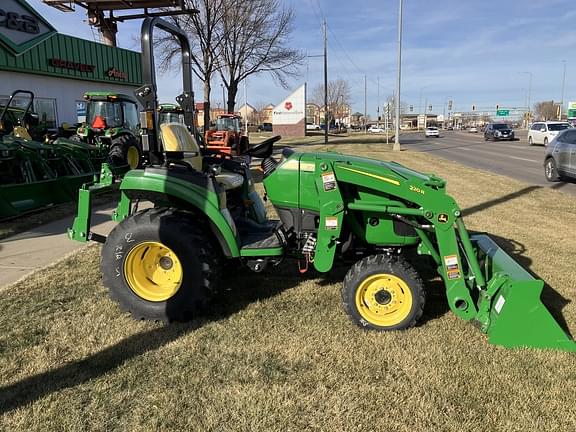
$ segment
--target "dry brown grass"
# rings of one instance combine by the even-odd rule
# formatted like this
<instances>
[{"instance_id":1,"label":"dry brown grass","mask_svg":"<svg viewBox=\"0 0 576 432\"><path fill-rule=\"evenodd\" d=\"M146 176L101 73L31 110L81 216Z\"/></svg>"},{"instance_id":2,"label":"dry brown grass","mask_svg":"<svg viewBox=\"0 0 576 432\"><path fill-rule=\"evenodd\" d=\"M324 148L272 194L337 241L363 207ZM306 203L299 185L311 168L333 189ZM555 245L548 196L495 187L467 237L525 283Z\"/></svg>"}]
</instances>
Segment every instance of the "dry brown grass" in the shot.
<instances>
[{"instance_id":1,"label":"dry brown grass","mask_svg":"<svg viewBox=\"0 0 576 432\"><path fill-rule=\"evenodd\" d=\"M132 320L108 300L98 269L99 247L93 246L13 286L0 299L0 351L0 430L143 430L242 431L576 431L575 392L576 356L553 351L511 350L489 345L480 331L448 313L438 283L428 282L431 290L422 326L404 332L382 334L362 331L352 325L342 311L339 300L340 281L346 269L338 268L331 275L300 278L294 265L287 264L262 276L242 272L216 301L210 315L187 325L164 326ZM562 312L572 332L576 333L575 240L572 227L576 226L576 203L572 197L550 189L535 189L509 179L417 153L392 154L375 145L359 146L338 146L339 151L397 160L418 170L440 174L449 181L449 189L465 211L469 228L489 231L510 249L515 246L516 257L550 284L548 299L557 310L569 299Z\"/></svg>"}]
</instances>

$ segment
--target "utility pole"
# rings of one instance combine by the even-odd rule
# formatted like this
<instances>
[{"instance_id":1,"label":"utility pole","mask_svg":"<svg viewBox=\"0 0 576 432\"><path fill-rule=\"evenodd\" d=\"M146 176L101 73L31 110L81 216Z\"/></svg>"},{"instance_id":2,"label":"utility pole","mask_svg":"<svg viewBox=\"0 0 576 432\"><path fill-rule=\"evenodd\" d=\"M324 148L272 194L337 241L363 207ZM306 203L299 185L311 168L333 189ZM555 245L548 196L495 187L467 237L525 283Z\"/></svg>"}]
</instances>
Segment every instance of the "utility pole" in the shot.
<instances>
[{"instance_id":1,"label":"utility pole","mask_svg":"<svg viewBox=\"0 0 576 432\"><path fill-rule=\"evenodd\" d=\"M366 134L367 130L367 88L366 73L364 76L364 131Z\"/></svg>"},{"instance_id":2,"label":"utility pole","mask_svg":"<svg viewBox=\"0 0 576 432\"><path fill-rule=\"evenodd\" d=\"M325 125L324 136L324 143L327 144L328 142L329 119L328 116L328 84L327 61L327 30L326 21L325 18L323 24L324 46L324 109L325 117L324 121Z\"/></svg>"},{"instance_id":3,"label":"utility pole","mask_svg":"<svg viewBox=\"0 0 576 432\"><path fill-rule=\"evenodd\" d=\"M246 116L245 121L245 135L248 136L248 111L247 92L247 78L244 78L244 86L245 112Z\"/></svg>"},{"instance_id":4,"label":"utility pole","mask_svg":"<svg viewBox=\"0 0 576 432\"><path fill-rule=\"evenodd\" d=\"M563 66L563 70L562 89L561 98L560 111L558 120L562 120L562 114L564 103L565 88L566 68L566 60L562 60Z\"/></svg>"}]
</instances>

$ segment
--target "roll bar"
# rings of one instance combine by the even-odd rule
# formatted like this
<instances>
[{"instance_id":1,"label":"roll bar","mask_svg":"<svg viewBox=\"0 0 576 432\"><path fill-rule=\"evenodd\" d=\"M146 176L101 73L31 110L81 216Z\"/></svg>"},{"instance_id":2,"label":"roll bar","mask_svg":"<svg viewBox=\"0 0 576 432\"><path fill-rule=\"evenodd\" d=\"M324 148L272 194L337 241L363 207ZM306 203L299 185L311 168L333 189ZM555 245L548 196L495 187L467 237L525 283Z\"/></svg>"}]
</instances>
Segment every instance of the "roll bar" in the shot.
<instances>
[{"instance_id":1,"label":"roll bar","mask_svg":"<svg viewBox=\"0 0 576 432\"><path fill-rule=\"evenodd\" d=\"M144 85L135 90L135 96L144 108L140 115L140 122L142 129L141 137L143 150L149 154L150 163L160 163L162 159L159 137L157 85L153 42L154 28L157 27L174 36L179 41L182 58L183 93L175 99L184 111L184 121L187 126L192 129L192 133L196 136L196 128L194 120L194 98L192 86L191 54L189 41L183 30L158 17L149 18L142 22L141 32L142 66Z\"/></svg>"}]
</instances>

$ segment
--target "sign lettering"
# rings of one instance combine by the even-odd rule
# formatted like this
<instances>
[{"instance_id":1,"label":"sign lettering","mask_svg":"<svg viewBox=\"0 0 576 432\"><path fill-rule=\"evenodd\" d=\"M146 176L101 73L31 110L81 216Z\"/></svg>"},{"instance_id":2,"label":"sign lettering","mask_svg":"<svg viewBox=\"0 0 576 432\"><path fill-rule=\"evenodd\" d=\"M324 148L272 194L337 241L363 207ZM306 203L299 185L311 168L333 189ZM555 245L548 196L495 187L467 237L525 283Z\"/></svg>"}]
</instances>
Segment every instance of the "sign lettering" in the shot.
<instances>
[{"instance_id":1,"label":"sign lettering","mask_svg":"<svg viewBox=\"0 0 576 432\"><path fill-rule=\"evenodd\" d=\"M86 64L55 58L51 58L53 59L49 59L49 64L53 67L65 69L76 70L83 72L94 72L96 66L92 65Z\"/></svg>"},{"instance_id":2,"label":"sign lettering","mask_svg":"<svg viewBox=\"0 0 576 432\"><path fill-rule=\"evenodd\" d=\"M106 74L107 76L112 78L117 78L125 80L128 79L128 75L126 72L122 71L119 70L113 67L106 72Z\"/></svg>"},{"instance_id":3,"label":"sign lettering","mask_svg":"<svg viewBox=\"0 0 576 432\"><path fill-rule=\"evenodd\" d=\"M0 9L0 27L5 27L9 29L32 34L36 34L40 33L39 23L37 19L31 16L27 15L21 15L17 13L13 12L8 12L3 9Z\"/></svg>"}]
</instances>

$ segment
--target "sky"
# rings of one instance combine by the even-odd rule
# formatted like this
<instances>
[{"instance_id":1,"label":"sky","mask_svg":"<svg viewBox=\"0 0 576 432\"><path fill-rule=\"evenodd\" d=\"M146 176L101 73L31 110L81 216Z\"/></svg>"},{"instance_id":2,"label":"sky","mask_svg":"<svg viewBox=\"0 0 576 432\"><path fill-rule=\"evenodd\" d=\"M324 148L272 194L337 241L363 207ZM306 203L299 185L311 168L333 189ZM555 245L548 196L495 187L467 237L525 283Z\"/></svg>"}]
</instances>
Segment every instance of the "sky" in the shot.
<instances>
[{"instance_id":1,"label":"sky","mask_svg":"<svg viewBox=\"0 0 576 432\"><path fill-rule=\"evenodd\" d=\"M570 0L485 0L481 1L445 0L403 0L403 19L401 102L407 106L412 105L414 114L424 109L425 104L432 105L432 113L443 114L448 100L452 100L454 111L471 111L473 104L477 111L503 108L526 107L529 96L531 104L544 100L561 101L564 66L566 71L564 102L576 100L576 84L571 80L576 70L576 33L573 29L576 16L576 10ZM365 89L363 80L366 76L367 112L374 118L377 110L395 90L397 65L398 0L280 0L285 6L295 8L294 30L288 45L301 49L308 57L323 54L321 22L326 19L328 30L328 79L345 79L350 85L353 111L364 112ZM265 74L250 77L247 82L248 103L256 106L279 102L305 81L310 91L323 82L323 58L310 57L302 67L299 77L289 81L290 89L285 89ZM88 26L84 12L64 13L45 5L39 0L28 0L59 32L91 40L99 41L97 32ZM139 51L140 20L119 24L118 43L120 47ZM178 72L159 76L159 92L163 101L173 100L181 90ZM223 99L219 78L214 78L212 101L218 103ZM195 79L194 86L198 101L202 93L201 83ZM244 103L243 90L237 97L238 107Z\"/></svg>"}]
</instances>

